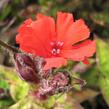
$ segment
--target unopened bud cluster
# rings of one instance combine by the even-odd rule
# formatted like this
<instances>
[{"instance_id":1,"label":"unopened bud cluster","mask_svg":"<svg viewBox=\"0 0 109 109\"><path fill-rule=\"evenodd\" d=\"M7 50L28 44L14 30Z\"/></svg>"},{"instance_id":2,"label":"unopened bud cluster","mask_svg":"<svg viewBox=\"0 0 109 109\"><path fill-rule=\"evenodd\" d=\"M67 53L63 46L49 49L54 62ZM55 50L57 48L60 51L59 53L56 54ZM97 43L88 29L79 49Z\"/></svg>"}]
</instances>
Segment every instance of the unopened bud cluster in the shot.
<instances>
[{"instance_id":1,"label":"unopened bud cluster","mask_svg":"<svg viewBox=\"0 0 109 109\"><path fill-rule=\"evenodd\" d=\"M44 59L44 58L37 56L31 55L33 54L21 53L15 53L14 55L15 65L17 72L20 77L20 78L29 83L32 83L39 87L37 88L33 91L32 90L32 95L36 96L38 99L42 100L46 99L50 96L61 92L66 92L70 90L71 88L71 78L68 72L59 72L61 71L54 72L53 69L45 70L43 70L43 68L46 63Z\"/></svg>"}]
</instances>

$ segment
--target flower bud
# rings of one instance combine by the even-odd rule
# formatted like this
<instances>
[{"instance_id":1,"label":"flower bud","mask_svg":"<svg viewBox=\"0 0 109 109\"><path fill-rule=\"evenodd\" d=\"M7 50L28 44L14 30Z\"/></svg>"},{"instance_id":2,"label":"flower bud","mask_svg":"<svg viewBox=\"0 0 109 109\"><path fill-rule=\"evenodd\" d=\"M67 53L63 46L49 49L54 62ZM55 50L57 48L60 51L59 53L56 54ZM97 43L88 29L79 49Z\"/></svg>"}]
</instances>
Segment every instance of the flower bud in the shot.
<instances>
[{"instance_id":1,"label":"flower bud","mask_svg":"<svg viewBox=\"0 0 109 109\"><path fill-rule=\"evenodd\" d=\"M70 80L68 74L67 73L59 72L58 73L49 78L47 79L45 79L41 80L40 88L38 90L38 95L39 93L40 97L44 97L44 96L48 97L57 93L63 92L69 90L67 89L71 87L70 86L69 83L70 85L69 80Z\"/></svg>"},{"instance_id":2,"label":"flower bud","mask_svg":"<svg viewBox=\"0 0 109 109\"><path fill-rule=\"evenodd\" d=\"M46 79L43 79L41 82L40 88L39 89L39 93L40 91L41 95L53 95L54 93L54 89L51 84L51 80L47 79L49 80Z\"/></svg>"},{"instance_id":3,"label":"flower bud","mask_svg":"<svg viewBox=\"0 0 109 109\"><path fill-rule=\"evenodd\" d=\"M70 78L67 72L63 73L64 72L59 72L55 75L54 75L53 79L51 81L51 85L55 91L53 92L57 93L65 91L67 91L69 87L70 82Z\"/></svg>"},{"instance_id":4,"label":"flower bud","mask_svg":"<svg viewBox=\"0 0 109 109\"><path fill-rule=\"evenodd\" d=\"M38 83L40 79L39 75L38 74L38 73L42 67L43 61L41 58L36 56L36 57L32 55L23 53L16 53L14 56L15 62L15 66L18 73L18 74L21 78L22 79L28 82L33 82Z\"/></svg>"}]
</instances>

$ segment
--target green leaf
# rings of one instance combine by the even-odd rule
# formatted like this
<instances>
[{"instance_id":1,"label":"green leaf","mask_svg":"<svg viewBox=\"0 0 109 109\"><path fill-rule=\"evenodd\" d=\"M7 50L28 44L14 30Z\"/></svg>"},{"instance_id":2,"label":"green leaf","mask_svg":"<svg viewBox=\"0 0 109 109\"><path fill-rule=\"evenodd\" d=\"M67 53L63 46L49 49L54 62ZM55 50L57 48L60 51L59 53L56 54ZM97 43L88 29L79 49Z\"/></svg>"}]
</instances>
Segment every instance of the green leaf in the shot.
<instances>
[{"instance_id":1,"label":"green leaf","mask_svg":"<svg viewBox=\"0 0 109 109\"><path fill-rule=\"evenodd\" d=\"M9 69L5 67L1 66L0 67L0 77L2 78L0 81L1 82L0 85L1 86L9 89L10 91L10 93L12 97L15 101L22 99L28 94L29 88L29 84L28 84L20 79L18 75L16 73L15 69ZM8 86L7 82L8 84L8 82L12 83ZM1 81L2 80L2 83Z\"/></svg>"},{"instance_id":2,"label":"green leaf","mask_svg":"<svg viewBox=\"0 0 109 109\"><path fill-rule=\"evenodd\" d=\"M24 97L28 95L29 87L30 86L26 83L22 81L21 81L18 83L14 84L10 86L10 93L12 97L15 101L17 101L24 98Z\"/></svg>"},{"instance_id":3,"label":"green leaf","mask_svg":"<svg viewBox=\"0 0 109 109\"><path fill-rule=\"evenodd\" d=\"M98 67L101 73L99 74L109 77L109 48L108 44L107 44L103 41L99 39L97 39L97 55Z\"/></svg>"},{"instance_id":4,"label":"green leaf","mask_svg":"<svg viewBox=\"0 0 109 109\"><path fill-rule=\"evenodd\" d=\"M1 99L0 102L0 109L8 109L8 107L14 103L12 99L10 98L4 98L6 99Z\"/></svg>"},{"instance_id":5,"label":"green leaf","mask_svg":"<svg viewBox=\"0 0 109 109\"><path fill-rule=\"evenodd\" d=\"M97 56L98 60L97 58L98 62L99 76L99 82L98 80L100 88L105 100L106 100L106 101L109 106L109 49L108 44L103 41L99 39L97 39Z\"/></svg>"},{"instance_id":6,"label":"green leaf","mask_svg":"<svg viewBox=\"0 0 109 109\"><path fill-rule=\"evenodd\" d=\"M35 100L34 100L31 98L27 98L29 97L26 98L21 100L14 105L8 108L11 109L46 109L35 102L37 101Z\"/></svg>"},{"instance_id":7,"label":"green leaf","mask_svg":"<svg viewBox=\"0 0 109 109\"><path fill-rule=\"evenodd\" d=\"M66 94L65 94L62 96L57 100L56 100L55 104L56 104L54 107L54 109L83 109L77 101L76 101L70 96Z\"/></svg>"},{"instance_id":8,"label":"green leaf","mask_svg":"<svg viewBox=\"0 0 109 109\"><path fill-rule=\"evenodd\" d=\"M101 77L100 76L99 81L100 88L105 100L109 106L109 77Z\"/></svg>"},{"instance_id":9,"label":"green leaf","mask_svg":"<svg viewBox=\"0 0 109 109\"><path fill-rule=\"evenodd\" d=\"M14 102L11 97L11 95L10 97L8 92L9 90L9 86L10 86L6 77L7 69L6 71L2 69L4 68L1 66L0 67L0 88L4 90L4 91L0 96L1 97L0 100L0 109L6 109L11 105L14 103Z\"/></svg>"},{"instance_id":10,"label":"green leaf","mask_svg":"<svg viewBox=\"0 0 109 109\"><path fill-rule=\"evenodd\" d=\"M9 85L6 80L5 80L0 77L0 88L7 89L9 89Z\"/></svg>"},{"instance_id":11,"label":"green leaf","mask_svg":"<svg viewBox=\"0 0 109 109\"><path fill-rule=\"evenodd\" d=\"M83 75L82 73L82 77L85 81L86 80L87 85L86 83L86 85L87 87L96 88L98 87L98 81L99 75L98 77L99 73L98 75L98 68L97 70L96 66L92 66L91 68L87 70Z\"/></svg>"},{"instance_id":12,"label":"green leaf","mask_svg":"<svg viewBox=\"0 0 109 109\"><path fill-rule=\"evenodd\" d=\"M13 83L20 80L20 79L16 73L15 69L11 68L7 68L7 67L0 66L0 75L2 78L3 79L9 82L9 81Z\"/></svg>"},{"instance_id":13,"label":"green leaf","mask_svg":"<svg viewBox=\"0 0 109 109\"><path fill-rule=\"evenodd\" d=\"M9 14L11 11L11 7L12 6L9 5L5 6L3 10L1 12L0 20L4 20Z\"/></svg>"},{"instance_id":14,"label":"green leaf","mask_svg":"<svg viewBox=\"0 0 109 109\"><path fill-rule=\"evenodd\" d=\"M54 106L56 102L63 103L64 103L67 96L66 94L62 93L58 94L57 94L53 96L52 96L45 102L43 103L45 104L43 104L46 109L50 109L54 107L52 106Z\"/></svg>"},{"instance_id":15,"label":"green leaf","mask_svg":"<svg viewBox=\"0 0 109 109\"><path fill-rule=\"evenodd\" d=\"M43 104L46 109L48 109L52 108L55 103L55 98L56 97L52 96Z\"/></svg>"}]
</instances>

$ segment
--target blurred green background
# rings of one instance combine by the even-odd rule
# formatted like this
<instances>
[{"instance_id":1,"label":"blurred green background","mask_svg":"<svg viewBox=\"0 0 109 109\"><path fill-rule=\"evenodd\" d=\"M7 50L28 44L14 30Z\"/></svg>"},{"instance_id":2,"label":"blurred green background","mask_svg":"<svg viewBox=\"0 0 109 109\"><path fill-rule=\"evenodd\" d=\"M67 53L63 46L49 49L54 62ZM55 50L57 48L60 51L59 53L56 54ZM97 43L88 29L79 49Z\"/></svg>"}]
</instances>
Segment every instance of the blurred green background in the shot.
<instances>
[{"instance_id":1,"label":"blurred green background","mask_svg":"<svg viewBox=\"0 0 109 109\"><path fill-rule=\"evenodd\" d=\"M41 12L42 13L52 16L56 18L56 12L58 11L62 11L69 12L73 14L75 19L83 18L85 20L91 31L90 35L92 39L96 38L97 44L97 51L95 56L91 59L90 58L91 64L87 66L82 64L83 63L75 63L73 66L72 71L77 74L83 79L87 81L87 83L85 87L81 90L75 90L71 92L69 101L65 102L66 101L62 101L63 98L59 98L62 99L57 103L61 105L53 105L55 104L55 100L51 98L44 106L40 107L37 106L39 105L34 104L30 101L26 100L24 100L26 95L27 95L28 89L28 85L24 82L19 79L15 74L15 71L13 67L14 66L11 57L7 51L0 47L0 65L1 63L0 70L0 109L55 109L105 109L109 109L109 54L109 0L0 0L0 39L9 44L18 47L18 46L15 42L15 37L17 33L17 30L20 24L26 19L31 17L34 19L37 13ZM26 104L28 101L28 105ZM73 102L76 101L77 103ZM62 105L63 107L59 106ZM63 96L64 97L65 100L65 96Z\"/></svg>"}]
</instances>

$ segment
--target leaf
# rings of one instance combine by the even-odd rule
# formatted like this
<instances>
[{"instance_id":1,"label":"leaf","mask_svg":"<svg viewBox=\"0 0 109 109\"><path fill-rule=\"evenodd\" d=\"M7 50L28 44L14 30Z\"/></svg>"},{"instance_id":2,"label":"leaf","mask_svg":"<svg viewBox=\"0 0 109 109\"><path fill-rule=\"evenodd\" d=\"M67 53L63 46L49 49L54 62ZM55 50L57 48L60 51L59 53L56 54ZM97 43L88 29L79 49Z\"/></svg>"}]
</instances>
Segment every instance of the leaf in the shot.
<instances>
[{"instance_id":1,"label":"leaf","mask_svg":"<svg viewBox=\"0 0 109 109\"><path fill-rule=\"evenodd\" d=\"M51 97L46 101L43 103L43 105L45 108L46 109L84 109L80 106L79 102L75 101L72 97L72 96L66 93L59 93L61 94L57 94Z\"/></svg>"},{"instance_id":2,"label":"leaf","mask_svg":"<svg viewBox=\"0 0 109 109\"><path fill-rule=\"evenodd\" d=\"M109 49L108 44L107 44L103 41L99 39L97 39L97 53L98 63L99 75L99 79L98 83L99 81L99 86L103 95L105 100L106 100L106 101L109 106Z\"/></svg>"},{"instance_id":3,"label":"leaf","mask_svg":"<svg viewBox=\"0 0 109 109\"><path fill-rule=\"evenodd\" d=\"M52 96L46 101L45 101L43 105L44 105L45 108L49 109L53 108L55 104L59 102L60 103L64 103L67 96L67 94L61 93L59 94L55 94L57 95Z\"/></svg>"},{"instance_id":4,"label":"leaf","mask_svg":"<svg viewBox=\"0 0 109 109\"><path fill-rule=\"evenodd\" d=\"M17 101L24 98L24 97L28 95L29 87L30 86L26 83L22 81L21 81L18 83L14 84L10 86L10 93L12 97L15 101Z\"/></svg>"},{"instance_id":5,"label":"leaf","mask_svg":"<svg viewBox=\"0 0 109 109\"><path fill-rule=\"evenodd\" d=\"M9 85L6 80L3 79L1 75L0 77L0 88L7 89L9 89Z\"/></svg>"},{"instance_id":6,"label":"leaf","mask_svg":"<svg viewBox=\"0 0 109 109\"><path fill-rule=\"evenodd\" d=\"M105 100L109 106L109 77L104 78L106 77L101 77L100 76L99 81L100 88Z\"/></svg>"},{"instance_id":7,"label":"leaf","mask_svg":"<svg viewBox=\"0 0 109 109\"><path fill-rule=\"evenodd\" d=\"M33 101L33 99L27 97L27 98L21 100L14 105L8 108L11 109L45 109L45 108L41 106L36 103L36 100Z\"/></svg>"},{"instance_id":8,"label":"leaf","mask_svg":"<svg viewBox=\"0 0 109 109\"><path fill-rule=\"evenodd\" d=\"M3 74L2 70L2 67L0 67L0 88L2 91L2 93L0 93L0 109L7 109L7 107L8 107L14 103L14 102L11 97L10 95L9 97L9 92L8 94L9 88L9 84L6 78L5 79L5 74L7 73L5 70Z\"/></svg>"},{"instance_id":9,"label":"leaf","mask_svg":"<svg viewBox=\"0 0 109 109\"><path fill-rule=\"evenodd\" d=\"M109 77L109 48L108 44L107 44L103 41L99 39L97 39L97 58L99 71L101 72L100 75L105 75L103 76Z\"/></svg>"},{"instance_id":10,"label":"leaf","mask_svg":"<svg viewBox=\"0 0 109 109\"><path fill-rule=\"evenodd\" d=\"M86 79L86 87L94 88L98 88L98 80L99 76L97 67L95 66L93 66L87 70L83 75L82 73L82 77L85 81Z\"/></svg>"},{"instance_id":11,"label":"leaf","mask_svg":"<svg viewBox=\"0 0 109 109\"><path fill-rule=\"evenodd\" d=\"M6 99L1 99L0 102L0 109L8 109L8 107L14 103L12 99L10 98L4 98Z\"/></svg>"},{"instance_id":12,"label":"leaf","mask_svg":"<svg viewBox=\"0 0 109 109\"><path fill-rule=\"evenodd\" d=\"M3 83L2 81L2 87L4 84L5 89L7 87L9 88L10 92L10 93L12 97L15 101L22 99L28 94L29 86L30 85L20 79L18 75L16 73L15 69L11 69L1 66L0 67L0 75L3 77L1 78L5 80L1 80L5 82ZM7 83L10 83L9 86L7 86L6 82Z\"/></svg>"},{"instance_id":13,"label":"leaf","mask_svg":"<svg viewBox=\"0 0 109 109\"><path fill-rule=\"evenodd\" d=\"M52 96L45 102L43 103L45 104L43 104L46 109L49 109L53 107L55 103L55 98L56 97Z\"/></svg>"},{"instance_id":14,"label":"leaf","mask_svg":"<svg viewBox=\"0 0 109 109\"><path fill-rule=\"evenodd\" d=\"M69 100L71 101L67 101L63 103L57 103L55 107L53 108L56 109L84 109L82 108L84 107L80 106L81 105L73 100Z\"/></svg>"},{"instance_id":15,"label":"leaf","mask_svg":"<svg viewBox=\"0 0 109 109\"><path fill-rule=\"evenodd\" d=\"M1 12L0 20L4 20L9 14L11 11L11 7L12 6L9 5L5 6L3 10Z\"/></svg>"},{"instance_id":16,"label":"leaf","mask_svg":"<svg viewBox=\"0 0 109 109\"><path fill-rule=\"evenodd\" d=\"M17 75L15 69L14 68L10 68L2 66L0 66L0 77L1 75L3 79L4 78L7 82L12 82L10 83L17 81L21 80L20 79Z\"/></svg>"},{"instance_id":17,"label":"leaf","mask_svg":"<svg viewBox=\"0 0 109 109\"><path fill-rule=\"evenodd\" d=\"M63 94L60 98L59 96L59 99L56 100L54 107L54 109L83 109L81 105L80 106L79 102L75 101L71 96L67 94Z\"/></svg>"}]
</instances>

